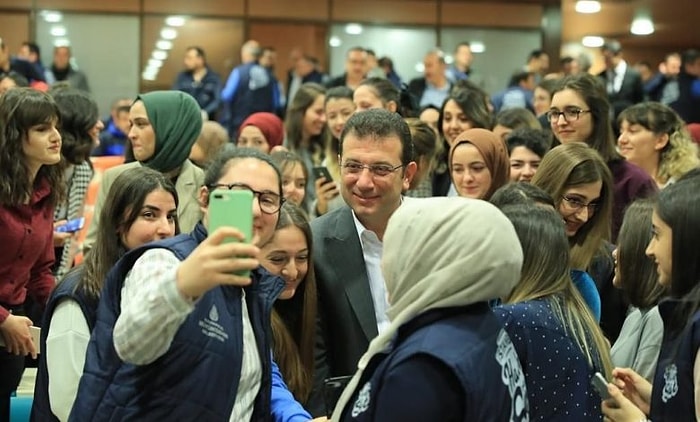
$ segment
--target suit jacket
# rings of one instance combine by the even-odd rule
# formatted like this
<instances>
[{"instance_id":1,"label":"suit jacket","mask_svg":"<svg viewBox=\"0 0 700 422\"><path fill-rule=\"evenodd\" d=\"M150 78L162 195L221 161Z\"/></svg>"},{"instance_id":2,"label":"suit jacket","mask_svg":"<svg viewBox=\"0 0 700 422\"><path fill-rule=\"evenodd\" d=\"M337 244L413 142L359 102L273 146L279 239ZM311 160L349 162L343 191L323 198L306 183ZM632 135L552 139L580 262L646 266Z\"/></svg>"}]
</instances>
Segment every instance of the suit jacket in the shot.
<instances>
[{"instance_id":1,"label":"suit jacket","mask_svg":"<svg viewBox=\"0 0 700 422\"><path fill-rule=\"evenodd\" d=\"M314 246L313 255L318 294L319 310L319 328L317 337L315 378L317 387L326 378L330 377L351 375L356 372L358 361L367 349L370 341L378 334L377 325L368 276L361 245L350 208L346 205L312 221L311 225Z\"/></svg>"},{"instance_id":2,"label":"suit jacket","mask_svg":"<svg viewBox=\"0 0 700 422\"><path fill-rule=\"evenodd\" d=\"M177 212L179 225L181 233L190 233L201 218L201 211L197 201L198 190L204 183L204 172L187 159L183 164L175 185L179 202ZM89 226L84 245L85 251L89 250L96 239L99 223L100 214L110 188L115 179L125 171L141 166L140 162L131 162L108 169L103 173L95 206L92 222Z\"/></svg>"},{"instance_id":3,"label":"suit jacket","mask_svg":"<svg viewBox=\"0 0 700 422\"><path fill-rule=\"evenodd\" d=\"M613 108L616 118L621 111L630 106L644 101L644 86L640 74L628 64L619 91L608 96L609 100ZM606 70L598 75L602 80L605 87L607 87L608 79Z\"/></svg>"}]
</instances>

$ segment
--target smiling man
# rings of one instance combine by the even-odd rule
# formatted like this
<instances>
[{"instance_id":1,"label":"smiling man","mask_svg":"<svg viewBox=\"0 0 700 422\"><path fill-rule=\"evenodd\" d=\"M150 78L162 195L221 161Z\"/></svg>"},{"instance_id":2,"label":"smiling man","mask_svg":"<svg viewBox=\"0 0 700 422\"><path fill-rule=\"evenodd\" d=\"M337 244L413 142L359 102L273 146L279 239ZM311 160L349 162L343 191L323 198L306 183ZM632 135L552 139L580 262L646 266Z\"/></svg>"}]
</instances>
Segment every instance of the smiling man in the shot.
<instances>
[{"instance_id":1,"label":"smiling man","mask_svg":"<svg viewBox=\"0 0 700 422\"><path fill-rule=\"evenodd\" d=\"M341 193L347 205L312 221L314 263L318 289L320 326L315 377L319 381L329 377L353 375L362 354L366 351L370 341L390 323L385 313L388 306L380 263L382 255L382 240L389 219L402 203L402 192L408 189L417 167L413 159L413 145L409 127L398 114L382 109L372 109L354 114L347 122L340 138ZM319 414L321 409L313 408L314 413Z\"/></svg>"}]
</instances>

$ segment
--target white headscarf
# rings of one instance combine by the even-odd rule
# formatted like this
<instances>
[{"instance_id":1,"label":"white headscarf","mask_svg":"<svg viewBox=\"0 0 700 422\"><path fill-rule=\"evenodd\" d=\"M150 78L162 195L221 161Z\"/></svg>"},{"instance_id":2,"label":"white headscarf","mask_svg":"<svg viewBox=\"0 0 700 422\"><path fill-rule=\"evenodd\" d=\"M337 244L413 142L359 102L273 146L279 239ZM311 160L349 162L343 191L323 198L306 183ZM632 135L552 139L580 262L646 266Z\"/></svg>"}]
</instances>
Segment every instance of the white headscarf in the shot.
<instances>
[{"instance_id":1,"label":"white headscarf","mask_svg":"<svg viewBox=\"0 0 700 422\"><path fill-rule=\"evenodd\" d=\"M335 408L332 419L337 422L357 386L363 370L374 355L387 349L391 344L400 326L429 309L462 306L507 296L519 281L523 258L520 242L511 223L496 207L485 201L465 198L436 197L405 202L391 217L384 238L382 267L391 308L387 311L391 324L386 331L374 339L358 364L358 370L344 391Z\"/></svg>"}]
</instances>

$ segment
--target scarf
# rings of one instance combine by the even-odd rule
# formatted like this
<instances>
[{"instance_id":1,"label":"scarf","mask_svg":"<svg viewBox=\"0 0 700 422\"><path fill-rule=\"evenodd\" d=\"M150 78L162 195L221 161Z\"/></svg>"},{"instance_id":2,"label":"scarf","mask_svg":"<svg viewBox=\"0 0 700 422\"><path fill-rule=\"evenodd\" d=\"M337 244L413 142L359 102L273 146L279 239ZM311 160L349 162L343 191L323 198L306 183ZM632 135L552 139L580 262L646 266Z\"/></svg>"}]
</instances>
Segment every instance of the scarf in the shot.
<instances>
[{"instance_id":1,"label":"scarf","mask_svg":"<svg viewBox=\"0 0 700 422\"><path fill-rule=\"evenodd\" d=\"M188 94L178 91L156 91L145 94L140 94L135 101L142 101L155 134L155 148L153 156L147 160L141 163L164 174L180 167L188 159L192 146L200 135L203 123L200 107L194 98Z\"/></svg>"},{"instance_id":2,"label":"scarf","mask_svg":"<svg viewBox=\"0 0 700 422\"><path fill-rule=\"evenodd\" d=\"M492 132L488 130L479 128L465 130L456 138L453 146L450 151L449 166L451 167L452 159L455 149L460 145L467 143L474 145L482 156L486 165L491 175L491 185L483 200L489 200L495 191L506 184L509 180L510 169L509 156L505 142Z\"/></svg>"},{"instance_id":3,"label":"scarf","mask_svg":"<svg viewBox=\"0 0 700 422\"><path fill-rule=\"evenodd\" d=\"M385 332L376 337L358 363L358 370L342 394L334 411L332 420L337 422L357 387L363 371L373 356L390 348L399 328L417 316L431 309L464 306L508 295L519 281L523 255L518 237L510 221L493 205L485 201L455 197L436 197L407 201L390 218L384 237L382 267L390 304L387 313L391 323Z\"/></svg>"}]
</instances>

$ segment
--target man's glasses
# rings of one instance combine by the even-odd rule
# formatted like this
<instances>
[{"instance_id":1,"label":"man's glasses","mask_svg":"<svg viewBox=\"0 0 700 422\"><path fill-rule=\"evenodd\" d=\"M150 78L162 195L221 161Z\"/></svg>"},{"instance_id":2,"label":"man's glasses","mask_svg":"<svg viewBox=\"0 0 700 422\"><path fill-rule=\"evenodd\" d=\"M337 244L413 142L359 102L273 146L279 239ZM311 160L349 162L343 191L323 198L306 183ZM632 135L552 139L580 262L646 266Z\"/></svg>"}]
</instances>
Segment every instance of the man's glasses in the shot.
<instances>
[{"instance_id":1,"label":"man's glasses","mask_svg":"<svg viewBox=\"0 0 700 422\"><path fill-rule=\"evenodd\" d=\"M592 110L585 110L577 108L566 108L562 111L554 109L550 110L546 113L548 120L552 123L556 123L559 119L560 116L564 116L564 120L567 122L577 121L582 113L588 113Z\"/></svg>"},{"instance_id":2,"label":"man's glasses","mask_svg":"<svg viewBox=\"0 0 700 422\"><path fill-rule=\"evenodd\" d=\"M247 190L253 193L258 199L259 205L262 212L268 214L273 214L277 213L285 201L286 200L279 195L272 192L264 192L256 191L246 184L238 183L231 184L213 184L206 187L211 191L215 189L242 190Z\"/></svg>"},{"instance_id":3,"label":"man's glasses","mask_svg":"<svg viewBox=\"0 0 700 422\"><path fill-rule=\"evenodd\" d=\"M356 162L347 162L342 165L342 170L344 174L349 175L358 175L366 168L375 176L381 177L385 177L401 168L405 165L392 166L388 164L375 164L367 165Z\"/></svg>"}]
</instances>

